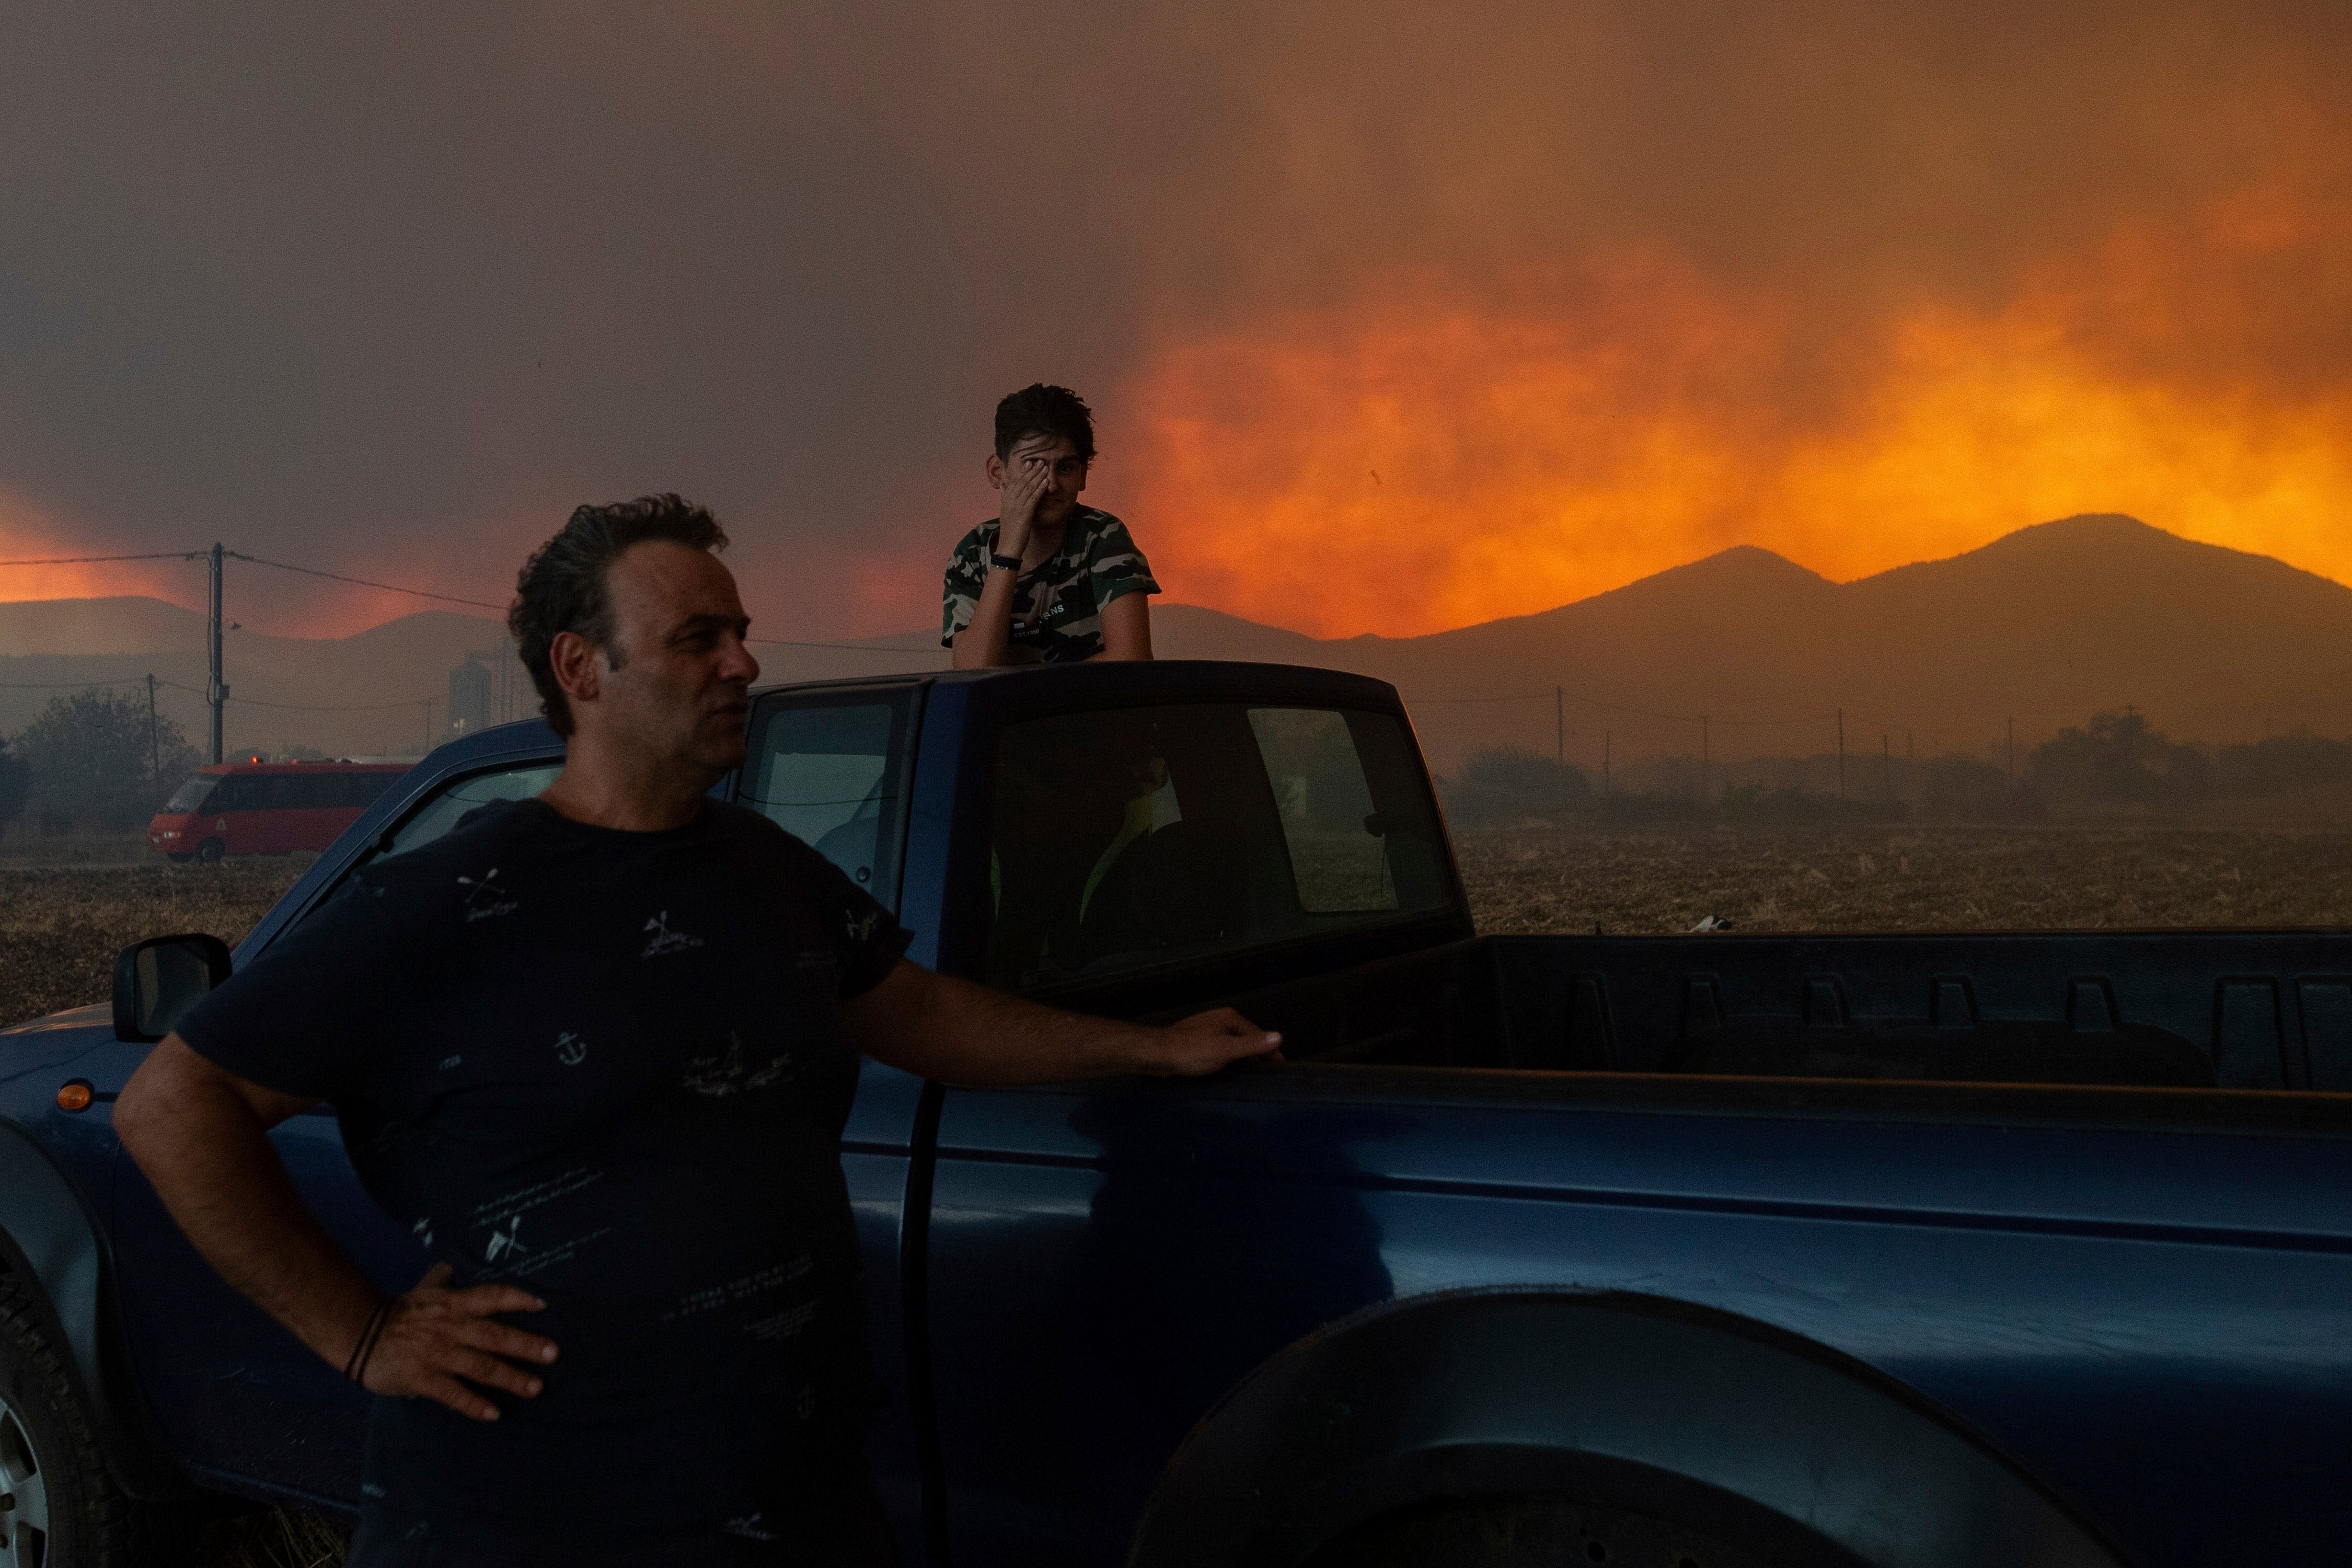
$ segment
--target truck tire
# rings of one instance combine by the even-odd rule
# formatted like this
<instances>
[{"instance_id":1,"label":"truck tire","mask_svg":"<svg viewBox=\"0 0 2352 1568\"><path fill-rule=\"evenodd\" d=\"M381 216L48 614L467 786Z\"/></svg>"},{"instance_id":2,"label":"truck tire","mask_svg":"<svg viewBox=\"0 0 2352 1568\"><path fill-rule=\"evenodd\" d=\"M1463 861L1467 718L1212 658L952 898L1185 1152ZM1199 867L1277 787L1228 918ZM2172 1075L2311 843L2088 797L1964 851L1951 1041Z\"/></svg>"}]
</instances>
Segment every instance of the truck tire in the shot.
<instances>
[{"instance_id":1,"label":"truck tire","mask_svg":"<svg viewBox=\"0 0 2352 1568\"><path fill-rule=\"evenodd\" d=\"M62 1357L41 1328L39 1315L14 1280L0 1275L0 1568L129 1568L131 1510L110 1475L89 1416Z\"/></svg>"},{"instance_id":2,"label":"truck tire","mask_svg":"<svg viewBox=\"0 0 2352 1568\"><path fill-rule=\"evenodd\" d=\"M1400 1510L1360 1525L1316 1552L1305 1568L1795 1568L1670 1521L1622 1510L1541 1497L1445 1499Z\"/></svg>"},{"instance_id":3,"label":"truck tire","mask_svg":"<svg viewBox=\"0 0 2352 1568\"><path fill-rule=\"evenodd\" d=\"M195 851L195 857L200 863L210 864L218 862L225 855L225 843L217 838L208 838L202 843Z\"/></svg>"}]
</instances>

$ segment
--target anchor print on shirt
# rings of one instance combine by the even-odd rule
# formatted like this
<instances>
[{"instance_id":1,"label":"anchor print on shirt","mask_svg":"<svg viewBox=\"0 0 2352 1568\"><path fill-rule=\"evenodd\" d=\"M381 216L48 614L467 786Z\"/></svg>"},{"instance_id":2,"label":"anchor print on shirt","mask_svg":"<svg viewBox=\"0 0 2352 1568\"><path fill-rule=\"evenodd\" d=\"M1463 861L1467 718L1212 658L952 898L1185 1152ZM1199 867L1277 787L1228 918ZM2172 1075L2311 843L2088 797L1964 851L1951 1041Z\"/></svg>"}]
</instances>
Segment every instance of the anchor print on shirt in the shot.
<instances>
[{"instance_id":1,"label":"anchor print on shirt","mask_svg":"<svg viewBox=\"0 0 2352 1568\"><path fill-rule=\"evenodd\" d=\"M508 889L495 882L499 869L493 867L478 879L461 876L457 879L459 885L469 889L464 899L467 923L512 912L520 904L506 896Z\"/></svg>"},{"instance_id":2,"label":"anchor print on shirt","mask_svg":"<svg viewBox=\"0 0 2352 1568\"><path fill-rule=\"evenodd\" d=\"M791 1071L792 1060L790 1053L779 1053L755 1072L745 1066L740 1035L730 1031L729 1047L725 1052L690 1058L682 1085L698 1094L725 1097L741 1090L762 1089L781 1080Z\"/></svg>"},{"instance_id":3,"label":"anchor print on shirt","mask_svg":"<svg viewBox=\"0 0 2352 1568\"><path fill-rule=\"evenodd\" d=\"M584 1060L588 1047L583 1038L567 1030L559 1036L554 1047L557 1058L565 1066L578 1066Z\"/></svg>"},{"instance_id":4,"label":"anchor print on shirt","mask_svg":"<svg viewBox=\"0 0 2352 1568\"><path fill-rule=\"evenodd\" d=\"M640 958L646 959L704 946L703 939L687 933L670 931L667 924L667 911L664 910L646 921L642 930L652 934Z\"/></svg>"}]
</instances>

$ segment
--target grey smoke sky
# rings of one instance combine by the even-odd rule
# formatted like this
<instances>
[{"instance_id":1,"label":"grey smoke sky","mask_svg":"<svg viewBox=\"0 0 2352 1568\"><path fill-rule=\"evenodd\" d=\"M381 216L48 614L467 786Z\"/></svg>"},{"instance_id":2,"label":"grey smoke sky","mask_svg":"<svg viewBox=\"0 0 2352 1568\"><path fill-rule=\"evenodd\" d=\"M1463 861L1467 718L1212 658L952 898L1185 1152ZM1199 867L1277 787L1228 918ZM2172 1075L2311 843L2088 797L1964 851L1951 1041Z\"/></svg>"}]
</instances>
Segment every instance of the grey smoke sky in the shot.
<instances>
[{"instance_id":1,"label":"grey smoke sky","mask_svg":"<svg viewBox=\"0 0 2352 1568\"><path fill-rule=\"evenodd\" d=\"M2024 271L2138 216L2157 224L2266 176L2340 205L2347 163L2332 100L2352 59L2352 14L2339 4L1534 5L19 5L0 16L0 555L210 542L499 599L522 552L577 502L673 488L711 504L734 532L755 611L779 635L881 631L926 622L945 549L988 505L977 471L994 396L1040 376L1087 390L1106 419L1100 498L1118 504L1121 393L1156 342L1344 301L1373 281L1429 276L1454 299L1526 289L1530 268L1632 246L1660 248L1714 278L1781 290L1817 326L1784 391L1799 404L1822 392L1855 323L1927 299L1996 300ZM2218 374L2342 385L2347 282L2304 259L2268 284L2295 295L2294 317L2247 310L2209 344ZM296 630L300 587L254 582L256 614ZM2116 354L2158 352L2119 331Z\"/></svg>"}]
</instances>

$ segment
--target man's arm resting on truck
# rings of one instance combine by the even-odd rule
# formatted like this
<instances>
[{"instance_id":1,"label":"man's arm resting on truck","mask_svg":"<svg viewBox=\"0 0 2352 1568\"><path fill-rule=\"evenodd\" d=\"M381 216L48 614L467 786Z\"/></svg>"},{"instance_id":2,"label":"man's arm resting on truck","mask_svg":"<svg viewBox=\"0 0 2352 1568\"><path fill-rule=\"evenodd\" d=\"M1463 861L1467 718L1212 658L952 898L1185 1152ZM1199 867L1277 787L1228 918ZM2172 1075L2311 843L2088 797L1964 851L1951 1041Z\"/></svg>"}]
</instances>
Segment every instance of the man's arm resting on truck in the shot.
<instances>
[{"instance_id":1,"label":"man's arm resting on truck","mask_svg":"<svg viewBox=\"0 0 2352 1568\"><path fill-rule=\"evenodd\" d=\"M880 1061L924 1078L976 1087L1060 1082L1130 1074L1189 1076L1213 1072L1237 1060L1277 1055L1281 1037L1257 1027L1231 1008L1202 1013L1163 1028L1096 1017L1034 1004L901 960L878 986L845 1004L843 1013L859 1046Z\"/></svg>"},{"instance_id":2,"label":"man's arm resting on truck","mask_svg":"<svg viewBox=\"0 0 2352 1568\"><path fill-rule=\"evenodd\" d=\"M120 1093L113 1115L118 1136L162 1198L171 1215L214 1268L332 1365L347 1365L383 1295L310 1215L267 1134L270 1128L317 1101L262 1088L215 1066L173 1033L158 1045ZM500 1358L541 1364L556 1359L553 1342L497 1321L491 1313L540 1310L544 1303L511 1286L448 1289L449 1266L441 1263L394 1303L365 1364L363 1384L373 1394L428 1396L478 1420L496 1419L498 1408L461 1379L530 1398L540 1391L540 1379Z\"/></svg>"}]
</instances>

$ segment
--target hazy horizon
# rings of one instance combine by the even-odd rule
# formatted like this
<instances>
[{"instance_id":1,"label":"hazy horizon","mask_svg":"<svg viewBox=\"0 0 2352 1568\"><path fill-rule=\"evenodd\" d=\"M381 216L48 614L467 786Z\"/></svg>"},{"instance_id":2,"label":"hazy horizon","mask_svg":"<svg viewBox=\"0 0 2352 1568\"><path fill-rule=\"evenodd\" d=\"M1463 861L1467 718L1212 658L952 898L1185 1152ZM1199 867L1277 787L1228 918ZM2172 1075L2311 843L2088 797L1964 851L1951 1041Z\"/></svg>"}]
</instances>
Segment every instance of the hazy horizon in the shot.
<instances>
[{"instance_id":1,"label":"hazy horizon","mask_svg":"<svg viewBox=\"0 0 2352 1568\"><path fill-rule=\"evenodd\" d=\"M1349 634L1328 634L1189 601L1171 593L1155 601L1156 605L1205 610L1246 621L1255 626L1323 641L1342 641L1364 635L1401 640L1468 629L1501 619L1523 618L1568 608L1633 587L1659 576L1744 551L1759 551L1835 586L1850 586L1895 572L1952 561L2037 529L2089 519L2121 518L2189 543L2204 543L2123 513L2086 512L2025 524L1967 550L1894 563L1851 577L1838 579L1772 547L1740 541L1686 560L1671 563L1622 582L1607 584L1571 600L1475 622L1395 635L1371 629ZM266 636L335 641L362 635L421 614L446 613L499 624L499 615L486 607L439 604L397 593L379 595L385 601L409 605L341 629L273 629L263 614L239 613L232 595L226 614ZM58 595L9 595L0 577L0 605L92 603L128 598L150 599L201 616L206 615L202 562L186 563L197 578L194 595L176 596L161 593ZM903 627L846 637L838 640L870 641L934 635L930 626L911 622ZM2216 545L2235 553L2273 562L2351 591L2352 583L2263 553L2227 545ZM228 570L267 580L269 570L232 561ZM755 632L772 633L783 628L760 626L755 620ZM730 555L730 566L740 566Z\"/></svg>"}]
</instances>

